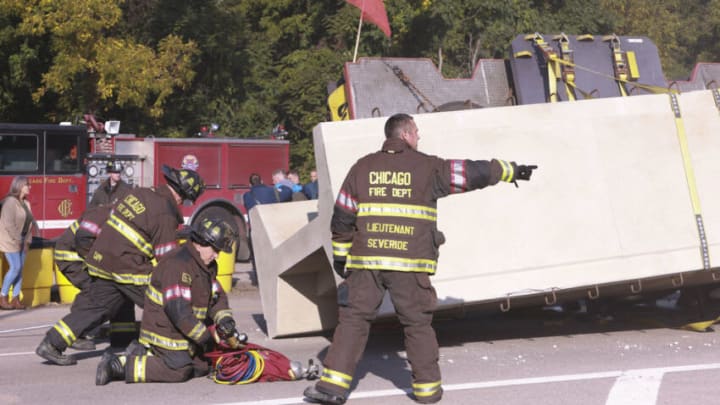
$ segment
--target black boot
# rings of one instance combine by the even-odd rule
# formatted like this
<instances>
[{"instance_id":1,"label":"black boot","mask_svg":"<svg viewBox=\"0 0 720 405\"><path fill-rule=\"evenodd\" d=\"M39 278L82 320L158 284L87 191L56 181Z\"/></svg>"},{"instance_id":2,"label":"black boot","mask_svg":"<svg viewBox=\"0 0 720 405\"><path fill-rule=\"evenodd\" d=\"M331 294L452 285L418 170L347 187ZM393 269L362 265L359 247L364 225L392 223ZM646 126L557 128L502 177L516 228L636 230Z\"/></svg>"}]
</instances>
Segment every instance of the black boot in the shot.
<instances>
[{"instance_id":1,"label":"black boot","mask_svg":"<svg viewBox=\"0 0 720 405\"><path fill-rule=\"evenodd\" d=\"M76 350L86 351L95 350L96 348L94 341L84 338L79 338L69 347Z\"/></svg>"},{"instance_id":2,"label":"black boot","mask_svg":"<svg viewBox=\"0 0 720 405\"><path fill-rule=\"evenodd\" d=\"M63 366L74 365L78 362L74 357L64 355L61 351L51 344L46 336L40 344L36 349L36 354L41 357L52 363Z\"/></svg>"},{"instance_id":3,"label":"black boot","mask_svg":"<svg viewBox=\"0 0 720 405\"><path fill-rule=\"evenodd\" d=\"M318 402L322 404L337 405L341 405L345 403L346 399L345 397L341 395L331 394L320 391L317 390L315 386L311 386L306 388L303 394L307 398L311 400L316 403Z\"/></svg>"},{"instance_id":4,"label":"black boot","mask_svg":"<svg viewBox=\"0 0 720 405\"><path fill-rule=\"evenodd\" d=\"M123 380L125 376L125 370L119 357L110 352L107 352L103 354L100 362L97 367L96 376L96 385L105 385L114 380Z\"/></svg>"}]
</instances>

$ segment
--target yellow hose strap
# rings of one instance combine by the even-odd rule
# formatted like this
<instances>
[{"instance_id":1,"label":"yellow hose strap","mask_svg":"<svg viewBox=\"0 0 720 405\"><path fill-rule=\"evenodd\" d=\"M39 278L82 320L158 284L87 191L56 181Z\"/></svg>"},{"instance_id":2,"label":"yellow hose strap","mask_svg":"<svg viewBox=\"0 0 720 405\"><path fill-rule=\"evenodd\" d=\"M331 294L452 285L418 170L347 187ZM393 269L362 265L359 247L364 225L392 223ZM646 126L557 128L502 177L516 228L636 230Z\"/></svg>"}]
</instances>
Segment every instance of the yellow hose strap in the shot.
<instances>
[{"instance_id":1,"label":"yellow hose strap","mask_svg":"<svg viewBox=\"0 0 720 405\"><path fill-rule=\"evenodd\" d=\"M686 178L691 199L692 206L696 221L700 242L701 252L703 263L703 269L710 269L710 261L707 241L702 216L693 167L691 162L686 133L683 122L679 105L676 94L669 94L671 107L675 116L675 122Z\"/></svg>"},{"instance_id":2,"label":"yellow hose strap","mask_svg":"<svg viewBox=\"0 0 720 405\"><path fill-rule=\"evenodd\" d=\"M708 329L714 324L720 322L720 317L716 318L705 321L700 321L686 324L681 327L681 329L689 330L699 332L705 332L712 331L712 329Z\"/></svg>"},{"instance_id":3,"label":"yellow hose strap","mask_svg":"<svg viewBox=\"0 0 720 405\"><path fill-rule=\"evenodd\" d=\"M573 66L566 64L562 64L561 67L562 78L565 84L566 95L567 95L569 101L575 101L576 99L575 94L573 90L576 88L575 81L575 72ZM570 48L569 39L566 34L563 33L553 39L558 40L562 60L567 62L574 63L574 59L573 52Z\"/></svg>"}]
</instances>

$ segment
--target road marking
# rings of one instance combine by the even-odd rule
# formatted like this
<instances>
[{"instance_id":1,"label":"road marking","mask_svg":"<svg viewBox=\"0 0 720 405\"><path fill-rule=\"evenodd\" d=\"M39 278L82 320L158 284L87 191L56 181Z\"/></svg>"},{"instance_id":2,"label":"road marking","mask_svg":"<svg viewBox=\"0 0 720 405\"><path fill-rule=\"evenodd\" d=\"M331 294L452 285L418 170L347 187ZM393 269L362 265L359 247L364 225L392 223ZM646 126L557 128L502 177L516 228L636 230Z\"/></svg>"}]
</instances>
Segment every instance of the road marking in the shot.
<instances>
[{"instance_id":1,"label":"road marking","mask_svg":"<svg viewBox=\"0 0 720 405\"><path fill-rule=\"evenodd\" d=\"M41 325L29 327L21 328L14 329L0 330L0 334L12 333L25 331L39 329L47 328L55 325L53 324L48 324L44 325Z\"/></svg>"},{"instance_id":2,"label":"road marking","mask_svg":"<svg viewBox=\"0 0 720 405\"><path fill-rule=\"evenodd\" d=\"M659 389L665 372L652 370L648 371L644 370L634 370L622 374L616 381L611 389L607 399L605 405L623 405L627 404L640 405L652 405L656 404Z\"/></svg>"},{"instance_id":3,"label":"road marking","mask_svg":"<svg viewBox=\"0 0 720 405\"><path fill-rule=\"evenodd\" d=\"M0 353L0 357L4 357L19 356L26 355L35 354L35 352L16 352L12 353Z\"/></svg>"},{"instance_id":4,"label":"road marking","mask_svg":"<svg viewBox=\"0 0 720 405\"><path fill-rule=\"evenodd\" d=\"M648 404L655 404L660 383L663 375L668 373L720 369L720 363L710 363L681 366L651 368L622 371L624 370L600 372L524 378L459 384L443 385L444 392L466 390L561 382L591 380L606 378L618 378L618 382L612 389L606 405L613 405L630 403L643 405ZM352 392L349 399L357 399L406 395L410 394L411 390L391 389L387 390ZM305 403L302 398L294 397L260 401L222 403L222 405L278 405L301 404ZM620 395L626 395L621 403ZM638 384L637 388L631 385ZM653 402L648 402L650 397Z\"/></svg>"}]
</instances>

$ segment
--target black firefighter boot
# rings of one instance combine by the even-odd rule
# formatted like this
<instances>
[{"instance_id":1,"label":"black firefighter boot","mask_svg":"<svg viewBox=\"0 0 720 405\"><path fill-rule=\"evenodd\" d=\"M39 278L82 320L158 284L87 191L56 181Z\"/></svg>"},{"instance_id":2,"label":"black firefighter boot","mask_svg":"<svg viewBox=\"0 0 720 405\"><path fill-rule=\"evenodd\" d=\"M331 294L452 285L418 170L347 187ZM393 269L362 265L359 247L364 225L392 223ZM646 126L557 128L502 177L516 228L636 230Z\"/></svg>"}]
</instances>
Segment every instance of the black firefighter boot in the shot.
<instances>
[{"instance_id":1,"label":"black firefighter boot","mask_svg":"<svg viewBox=\"0 0 720 405\"><path fill-rule=\"evenodd\" d=\"M102 357L100 362L97 367L96 376L96 385L105 385L114 380L123 380L125 376L125 372L124 367L119 357L110 352L105 352Z\"/></svg>"},{"instance_id":2,"label":"black firefighter boot","mask_svg":"<svg viewBox=\"0 0 720 405\"><path fill-rule=\"evenodd\" d=\"M77 350L86 351L95 350L96 348L94 341L83 337L79 337L70 347L73 349Z\"/></svg>"},{"instance_id":3,"label":"black firefighter boot","mask_svg":"<svg viewBox=\"0 0 720 405\"><path fill-rule=\"evenodd\" d=\"M74 357L65 355L57 348L51 344L48 338L47 335L36 349L36 354L41 357L52 363L63 366L74 365L78 362Z\"/></svg>"},{"instance_id":4,"label":"black firefighter boot","mask_svg":"<svg viewBox=\"0 0 720 405\"><path fill-rule=\"evenodd\" d=\"M305 389L303 394L307 398L317 403L333 405L340 405L345 404L346 400L345 396L335 394L331 394L320 391L314 386L310 386Z\"/></svg>"}]
</instances>

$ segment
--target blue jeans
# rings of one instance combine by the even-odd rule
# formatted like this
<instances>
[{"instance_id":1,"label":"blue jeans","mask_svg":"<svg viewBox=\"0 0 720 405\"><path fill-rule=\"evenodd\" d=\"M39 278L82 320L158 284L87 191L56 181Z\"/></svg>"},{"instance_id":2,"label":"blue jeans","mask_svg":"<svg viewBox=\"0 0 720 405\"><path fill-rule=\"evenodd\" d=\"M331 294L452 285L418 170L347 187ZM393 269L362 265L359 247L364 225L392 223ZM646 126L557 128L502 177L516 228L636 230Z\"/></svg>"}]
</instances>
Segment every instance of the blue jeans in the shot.
<instances>
[{"instance_id":1,"label":"blue jeans","mask_svg":"<svg viewBox=\"0 0 720 405\"><path fill-rule=\"evenodd\" d=\"M20 295L22 282L22 270L26 256L26 251L21 252L7 253L4 254L9 264L9 271L4 277L0 294L3 296L7 296L11 285L13 288L13 296L16 297Z\"/></svg>"}]
</instances>

